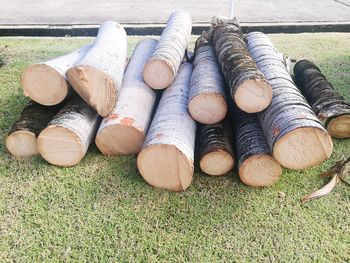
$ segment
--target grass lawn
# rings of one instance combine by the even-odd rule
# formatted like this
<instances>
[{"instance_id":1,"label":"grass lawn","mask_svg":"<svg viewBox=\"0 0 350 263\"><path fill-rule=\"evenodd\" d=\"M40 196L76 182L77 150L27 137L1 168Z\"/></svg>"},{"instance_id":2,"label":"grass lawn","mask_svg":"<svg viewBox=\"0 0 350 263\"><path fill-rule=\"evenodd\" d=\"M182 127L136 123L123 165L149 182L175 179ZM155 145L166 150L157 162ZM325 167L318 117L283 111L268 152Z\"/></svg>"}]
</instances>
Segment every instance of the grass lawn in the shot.
<instances>
[{"instance_id":1,"label":"grass lawn","mask_svg":"<svg viewBox=\"0 0 350 263\"><path fill-rule=\"evenodd\" d=\"M135 156L105 157L93 146L80 164L70 168L61 168L50 165L39 157L18 161L9 155L4 146L5 137L12 124L18 117L27 99L23 96L19 81L20 74L26 65L60 55L89 42L91 38L0 38L0 58L4 64L0 69L0 179L0 262L67 262L175 261L211 262L215 261L312 262L350 262L350 190L342 183L327 197L301 205L299 201L302 196L322 186L328 179L319 178L317 174L328 168L337 160L350 154L350 140L334 140L335 146L331 159L316 168L303 171L284 170L281 180L270 188L255 189L242 184L236 174L213 179L196 171L191 187L183 193L172 193L150 187L137 172ZM350 34L306 34L288 35L270 35L277 48L294 59L308 58L316 62L342 95L350 99ZM129 37L129 54L141 38ZM279 191L286 193L285 197L279 198Z\"/></svg>"}]
</instances>

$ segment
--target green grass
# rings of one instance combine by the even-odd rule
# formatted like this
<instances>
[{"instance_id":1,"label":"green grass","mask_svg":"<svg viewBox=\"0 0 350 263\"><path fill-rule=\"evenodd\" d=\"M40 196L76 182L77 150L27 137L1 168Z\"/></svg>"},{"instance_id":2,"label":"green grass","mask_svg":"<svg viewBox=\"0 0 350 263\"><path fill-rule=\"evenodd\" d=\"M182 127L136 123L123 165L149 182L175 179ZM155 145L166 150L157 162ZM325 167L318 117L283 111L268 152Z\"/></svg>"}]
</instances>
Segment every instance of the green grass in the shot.
<instances>
[{"instance_id":1,"label":"green grass","mask_svg":"<svg viewBox=\"0 0 350 263\"><path fill-rule=\"evenodd\" d=\"M184 193L172 193L153 188L146 184L136 169L136 160L135 156L117 157L105 157L93 146L80 164L71 168L61 168L50 165L39 157L20 161L14 159L5 150L4 139L12 124L18 117L27 99L23 96L19 81L20 74L25 66L72 50L92 40L84 38L0 38L0 56L5 62L0 72L0 262L66 262L176 261L211 262L215 261L266 262L350 262L350 189L341 184L327 197L301 205L299 201L302 196L322 186L327 180L318 177L318 173L328 168L336 161L350 152L350 140L335 140L335 147L331 159L316 168L303 171L284 170L283 176L279 182L270 188L256 189L243 185L235 174L219 178L212 178L196 172L192 185ZM350 100L350 34L309 34L287 35L271 35L273 41L280 50L295 59L307 58L315 61L340 92ZM129 39L129 53L140 38ZM280 190L287 194L284 198L277 197Z\"/></svg>"}]
</instances>

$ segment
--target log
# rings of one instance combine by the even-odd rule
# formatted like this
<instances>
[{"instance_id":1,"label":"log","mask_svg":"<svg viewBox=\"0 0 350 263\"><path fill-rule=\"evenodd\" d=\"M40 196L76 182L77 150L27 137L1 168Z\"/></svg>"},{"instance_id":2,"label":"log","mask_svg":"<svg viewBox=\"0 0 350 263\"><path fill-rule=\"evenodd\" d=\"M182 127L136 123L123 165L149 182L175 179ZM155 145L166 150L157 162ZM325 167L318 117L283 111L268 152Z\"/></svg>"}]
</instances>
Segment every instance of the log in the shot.
<instances>
[{"instance_id":1,"label":"log","mask_svg":"<svg viewBox=\"0 0 350 263\"><path fill-rule=\"evenodd\" d=\"M236 19L231 20L227 20L216 17L214 17L211 23L209 34L213 44L220 65L230 91L231 96L237 107L246 112L251 113L259 112L265 109L270 104L272 97L272 89L262 73L258 69L247 49L241 29Z\"/></svg>"},{"instance_id":2,"label":"log","mask_svg":"<svg viewBox=\"0 0 350 263\"><path fill-rule=\"evenodd\" d=\"M153 89L164 89L170 86L174 79L178 71L180 65L183 59L190 40L192 27L192 20L190 14L184 11L174 11L168 19L167 24L161 35L160 39L154 52L144 68L143 77L145 82Z\"/></svg>"},{"instance_id":3,"label":"log","mask_svg":"<svg viewBox=\"0 0 350 263\"><path fill-rule=\"evenodd\" d=\"M281 176L282 172L282 169L280 165L272 156L271 151L265 137L256 114L249 114L239 110L237 107L232 112L234 123L234 128L236 151L238 162L238 168L239 176L242 182L250 186L259 187L270 186L277 182Z\"/></svg>"},{"instance_id":4,"label":"log","mask_svg":"<svg viewBox=\"0 0 350 263\"><path fill-rule=\"evenodd\" d=\"M226 119L216 124L203 124L198 126L198 149L199 161L200 169L205 173L209 175L218 176L226 174L233 169L234 165L234 160L232 140L233 133L229 124Z\"/></svg>"},{"instance_id":5,"label":"log","mask_svg":"<svg viewBox=\"0 0 350 263\"><path fill-rule=\"evenodd\" d=\"M55 165L66 167L76 165L83 158L87 151L90 144L93 140L101 120L100 116L91 108L80 97L75 94L68 99L67 103L53 118L45 129L40 132L38 139L38 150L41 156L48 162Z\"/></svg>"},{"instance_id":6,"label":"log","mask_svg":"<svg viewBox=\"0 0 350 263\"><path fill-rule=\"evenodd\" d=\"M69 95L71 90L66 80L66 74L67 70L76 64L85 54L91 47L91 45L86 45L70 53L51 60L31 65L25 68L21 76L21 83L24 93L24 95L30 98L37 103L48 106L59 104Z\"/></svg>"},{"instance_id":7,"label":"log","mask_svg":"<svg viewBox=\"0 0 350 263\"><path fill-rule=\"evenodd\" d=\"M67 71L67 75L69 82L77 93L94 109L103 117L107 115L113 110L121 87L127 56L127 44L126 33L123 27L118 23L111 21L106 21L100 27L97 36L91 48L78 63Z\"/></svg>"},{"instance_id":8,"label":"log","mask_svg":"<svg viewBox=\"0 0 350 263\"><path fill-rule=\"evenodd\" d=\"M142 149L137 158L137 165L140 172L144 179L151 185L156 187L173 191L181 191L186 189L190 184L192 180L194 168L194 148L195 142L196 124L189 114L187 108L191 74L192 72L192 64L183 62L175 79L171 86L164 91L161 98Z\"/></svg>"},{"instance_id":9,"label":"log","mask_svg":"<svg viewBox=\"0 0 350 263\"><path fill-rule=\"evenodd\" d=\"M350 137L350 102L345 100L334 88L332 85L321 72L321 71L313 62L306 60L302 60L297 62L294 68L295 79L299 88L310 104L315 113L319 119L325 126L333 138L346 138Z\"/></svg>"},{"instance_id":10,"label":"log","mask_svg":"<svg viewBox=\"0 0 350 263\"><path fill-rule=\"evenodd\" d=\"M153 39L146 39L139 42L135 49L126 69L120 94L116 106L112 112L107 116L103 120L96 136L95 142L100 151L105 155L128 154L135 154L140 151L145 139L145 135L150 125L153 110L156 100L156 92L145 83L142 76L143 69L148 59L154 51L157 41Z\"/></svg>"},{"instance_id":11,"label":"log","mask_svg":"<svg viewBox=\"0 0 350 263\"><path fill-rule=\"evenodd\" d=\"M224 89L225 85L221 70L216 58L215 52L204 36L200 36L197 41L195 49L194 68L191 79L191 84L190 88L188 109L193 119L204 124L212 124L220 122L225 118L227 111L227 104Z\"/></svg>"},{"instance_id":12,"label":"log","mask_svg":"<svg viewBox=\"0 0 350 263\"><path fill-rule=\"evenodd\" d=\"M61 109L63 105L62 103L54 106L44 106L37 103L31 100L24 108L18 121L15 122L13 126L6 139L6 146L8 150L14 157L19 158L30 157L38 154L37 145L37 138L39 134L48 124L51 120L54 115Z\"/></svg>"},{"instance_id":13,"label":"log","mask_svg":"<svg viewBox=\"0 0 350 263\"><path fill-rule=\"evenodd\" d=\"M274 94L272 101L268 108L262 112L257 114L265 136L274 158L283 166L292 169L304 169L316 166L331 156L333 145L331 137L317 118L307 102L295 85L291 77L288 73L282 58L269 39L265 34L256 32L254 33L249 33L246 37L247 46L253 57L257 61L257 65L266 78L272 86ZM280 60L280 63L275 63L271 61L276 61Z\"/></svg>"}]
</instances>

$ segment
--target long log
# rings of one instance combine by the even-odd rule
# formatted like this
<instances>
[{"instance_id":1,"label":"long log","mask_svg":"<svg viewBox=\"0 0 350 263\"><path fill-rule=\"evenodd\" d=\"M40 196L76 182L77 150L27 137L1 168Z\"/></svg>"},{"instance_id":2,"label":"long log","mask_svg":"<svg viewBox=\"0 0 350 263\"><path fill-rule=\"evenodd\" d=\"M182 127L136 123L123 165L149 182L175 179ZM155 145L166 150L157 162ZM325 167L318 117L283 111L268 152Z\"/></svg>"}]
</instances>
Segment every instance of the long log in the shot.
<instances>
[{"instance_id":1,"label":"long log","mask_svg":"<svg viewBox=\"0 0 350 263\"><path fill-rule=\"evenodd\" d=\"M161 35L160 39L153 54L145 66L143 74L144 80L152 89L164 89L170 86L174 80L179 68L190 40L192 25L192 20L190 14L184 11L174 11L168 19L167 24Z\"/></svg>"},{"instance_id":2,"label":"long log","mask_svg":"<svg viewBox=\"0 0 350 263\"><path fill-rule=\"evenodd\" d=\"M100 27L97 36L91 48L78 63L67 71L67 75L69 82L77 93L94 109L102 116L106 116L113 110L121 87L127 56L127 44L126 33L123 27L118 23L111 21L106 21Z\"/></svg>"},{"instance_id":3,"label":"long log","mask_svg":"<svg viewBox=\"0 0 350 263\"><path fill-rule=\"evenodd\" d=\"M71 90L66 80L66 74L67 70L75 65L85 54L91 47L91 45L86 45L70 53L51 60L31 65L25 68L21 76L21 83L24 93L24 95L30 98L37 103L48 106L59 104L69 95Z\"/></svg>"},{"instance_id":4,"label":"long log","mask_svg":"<svg viewBox=\"0 0 350 263\"><path fill-rule=\"evenodd\" d=\"M253 58L256 59L258 67L272 86L274 93L272 101L268 108L257 114L268 143L274 157L279 163L285 167L293 169L304 169L318 165L325 160L330 157L333 147L331 137L322 125L315 115L303 96L301 95L287 71L282 58L267 36L262 33L255 32L247 34L246 39L248 49L252 54Z\"/></svg>"},{"instance_id":5,"label":"long log","mask_svg":"<svg viewBox=\"0 0 350 263\"><path fill-rule=\"evenodd\" d=\"M6 139L6 146L8 150L13 156L17 158L28 157L38 154L37 143L37 138L39 134L48 124L51 120L54 115L61 109L63 105L62 103L54 106L44 106L37 103L31 100L24 108L19 119L14 124Z\"/></svg>"},{"instance_id":6,"label":"long log","mask_svg":"<svg viewBox=\"0 0 350 263\"><path fill-rule=\"evenodd\" d=\"M40 154L45 160L54 165L66 167L76 165L83 158L87 151L90 144L93 140L101 120L101 118L88 104L75 94L69 98L66 104L53 118L45 129L40 132L38 139L38 150Z\"/></svg>"},{"instance_id":7,"label":"long log","mask_svg":"<svg viewBox=\"0 0 350 263\"><path fill-rule=\"evenodd\" d=\"M321 72L321 71L313 62L306 60L302 60L297 62L294 68L294 72L297 85L310 104L317 116L327 129L333 138L346 138L350 137L350 102L345 100L334 88L332 85Z\"/></svg>"},{"instance_id":8,"label":"long log","mask_svg":"<svg viewBox=\"0 0 350 263\"><path fill-rule=\"evenodd\" d=\"M249 113L253 113L262 111L270 104L272 97L272 89L262 73L258 69L254 61L248 51L245 43L244 38L237 20L227 20L216 17L214 17L211 23L211 27L209 33L220 64L227 83L229 87L231 96L237 106L242 110Z\"/></svg>"},{"instance_id":9,"label":"long log","mask_svg":"<svg viewBox=\"0 0 350 263\"><path fill-rule=\"evenodd\" d=\"M271 151L265 137L256 114L249 114L239 110L236 107L232 112L234 123L234 128L236 151L238 162L238 170L241 181L246 184L252 186L257 187L270 186L278 181L282 173L282 169L280 165L272 156Z\"/></svg>"},{"instance_id":10,"label":"long log","mask_svg":"<svg viewBox=\"0 0 350 263\"><path fill-rule=\"evenodd\" d=\"M183 62L175 79L171 86L163 92L162 96L153 119L144 144L142 149L137 158L137 165L140 172L144 179L151 185L156 187L174 191L181 191L186 189L190 184L192 180L194 168L194 149L196 128L196 124L187 111L188 97L192 67L191 63Z\"/></svg>"},{"instance_id":11,"label":"long log","mask_svg":"<svg viewBox=\"0 0 350 263\"><path fill-rule=\"evenodd\" d=\"M109 155L122 154L135 154L140 151L145 139L145 135L150 125L152 113L156 99L156 92L147 85L143 80L142 74L144 66L154 50L157 43L155 39L144 39L136 47L126 69L120 94L116 106L112 112L104 118L98 131L95 141L97 146L103 154Z\"/></svg>"},{"instance_id":12,"label":"long log","mask_svg":"<svg viewBox=\"0 0 350 263\"><path fill-rule=\"evenodd\" d=\"M233 133L227 119L216 124L199 125L198 130L198 137L197 135L198 145L199 163L201 170L205 173L209 175L218 176L226 174L233 169L234 165L234 160L232 140Z\"/></svg>"},{"instance_id":13,"label":"long log","mask_svg":"<svg viewBox=\"0 0 350 263\"><path fill-rule=\"evenodd\" d=\"M221 71L216 58L215 52L210 44L204 36L202 36L197 39L195 50L194 68L191 79L188 108L192 118L201 123L206 124L212 124L220 122L225 118L227 111L227 104L224 90L225 84Z\"/></svg>"}]
</instances>

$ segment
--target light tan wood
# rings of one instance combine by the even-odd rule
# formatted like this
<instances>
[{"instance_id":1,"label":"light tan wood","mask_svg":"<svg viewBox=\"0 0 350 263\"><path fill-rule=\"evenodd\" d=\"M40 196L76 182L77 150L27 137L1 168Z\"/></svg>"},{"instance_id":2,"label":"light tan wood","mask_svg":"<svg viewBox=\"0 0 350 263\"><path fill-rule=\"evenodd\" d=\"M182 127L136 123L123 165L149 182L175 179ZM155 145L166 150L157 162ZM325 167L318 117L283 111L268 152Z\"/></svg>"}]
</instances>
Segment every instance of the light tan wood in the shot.
<instances>
[{"instance_id":1,"label":"light tan wood","mask_svg":"<svg viewBox=\"0 0 350 263\"><path fill-rule=\"evenodd\" d=\"M261 187L268 186L272 185L278 181L282 173L282 169L279 163L272 157L268 155L255 155L245 160L241 165L239 169L239 175L242 182L250 186L257 187Z\"/></svg>"},{"instance_id":2,"label":"light tan wood","mask_svg":"<svg viewBox=\"0 0 350 263\"><path fill-rule=\"evenodd\" d=\"M214 124L219 122L225 118L227 111L227 106L226 101L224 97L216 93L202 93L193 97L190 101L188 107L189 107L189 111L193 119L201 123L206 124Z\"/></svg>"},{"instance_id":3,"label":"light tan wood","mask_svg":"<svg viewBox=\"0 0 350 263\"><path fill-rule=\"evenodd\" d=\"M89 66L84 65L72 68L67 71L67 75L71 84L79 95L93 108L102 116L105 116L112 111L116 103L117 94L116 91L117 89L113 80L106 74L100 70L96 68ZM101 83L105 86L101 89Z\"/></svg>"},{"instance_id":4,"label":"light tan wood","mask_svg":"<svg viewBox=\"0 0 350 263\"><path fill-rule=\"evenodd\" d=\"M33 132L27 131L17 131L12 133L7 137L6 142L6 146L8 150L11 154L12 155L17 158L24 158L33 156L38 154L37 144L37 140L35 135Z\"/></svg>"},{"instance_id":5,"label":"light tan wood","mask_svg":"<svg viewBox=\"0 0 350 263\"><path fill-rule=\"evenodd\" d=\"M273 157L283 166L292 169L307 169L318 165L331 156L333 145L331 137L325 130L309 127L304 127L293 130L282 137L275 143L273 150Z\"/></svg>"},{"instance_id":6,"label":"light tan wood","mask_svg":"<svg viewBox=\"0 0 350 263\"><path fill-rule=\"evenodd\" d=\"M224 175L226 174L233 169L234 163L234 159L233 159L231 154L227 153L226 151L218 150L209 153L203 156L200 161L200 167L202 171L209 175L216 176Z\"/></svg>"},{"instance_id":7,"label":"light tan wood","mask_svg":"<svg viewBox=\"0 0 350 263\"><path fill-rule=\"evenodd\" d=\"M252 113L259 112L263 110L268 107L271 102L273 93L270 85L264 81L261 81L256 79L252 79L243 82L238 88L233 98L237 106L242 110L248 113Z\"/></svg>"},{"instance_id":8,"label":"light tan wood","mask_svg":"<svg viewBox=\"0 0 350 263\"><path fill-rule=\"evenodd\" d=\"M66 128L57 126L49 126L41 132L38 138L38 149L42 157L47 161L52 164L65 167L72 166L80 162L85 154L83 145L78 136L72 131Z\"/></svg>"},{"instance_id":9,"label":"light tan wood","mask_svg":"<svg viewBox=\"0 0 350 263\"><path fill-rule=\"evenodd\" d=\"M41 104L49 106L57 104L61 102L66 98L68 91L68 85L64 77L58 71L51 67L45 64L35 64L27 67L24 71L21 76L21 84L24 91L24 95Z\"/></svg>"},{"instance_id":10,"label":"light tan wood","mask_svg":"<svg viewBox=\"0 0 350 263\"><path fill-rule=\"evenodd\" d=\"M327 126L327 130L328 130L332 137L337 138L349 138L350 136L350 115L343 115L338 117L337 117L330 120Z\"/></svg>"},{"instance_id":11,"label":"light tan wood","mask_svg":"<svg viewBox=\"0 0 350 263\"><path fill-rule=\"evenodd\" d=\"M97 146L102 153L106 155L125 154L137 154L141 150L143 143L145 139L145 134L141 131L134 127L126 124L114 124L116 125L109 126L101 130L96 137L95 141Z\"/></svg>"},{"instance_id":12,"label":"light tan wood","mask_svg":"<svg viewBox=\"0 0 350 263\"><path fill-rule=\"evenodd\" d=\"M144 179L151 185L158 188L161 188L173 191L182 191L188 187L192 180L193 166L182 152L172 145L160 144L155 144L145 147L140 153L137 160L137 166Z\"/></svg>"},{"instance_id":13,"label":"light tan wood","mask_svg":"<svg viewBox=\"0 0 350 263\"><path fill-rule=\"evenodd\" d=\"M143 73L144 80L148 85L154 89L164 89L170 86L173 81L175 77L175 74L171 67L166 61L159 59L152 59L148 61L148 62L145 66Z\"/></svg>"}]
</instances>

